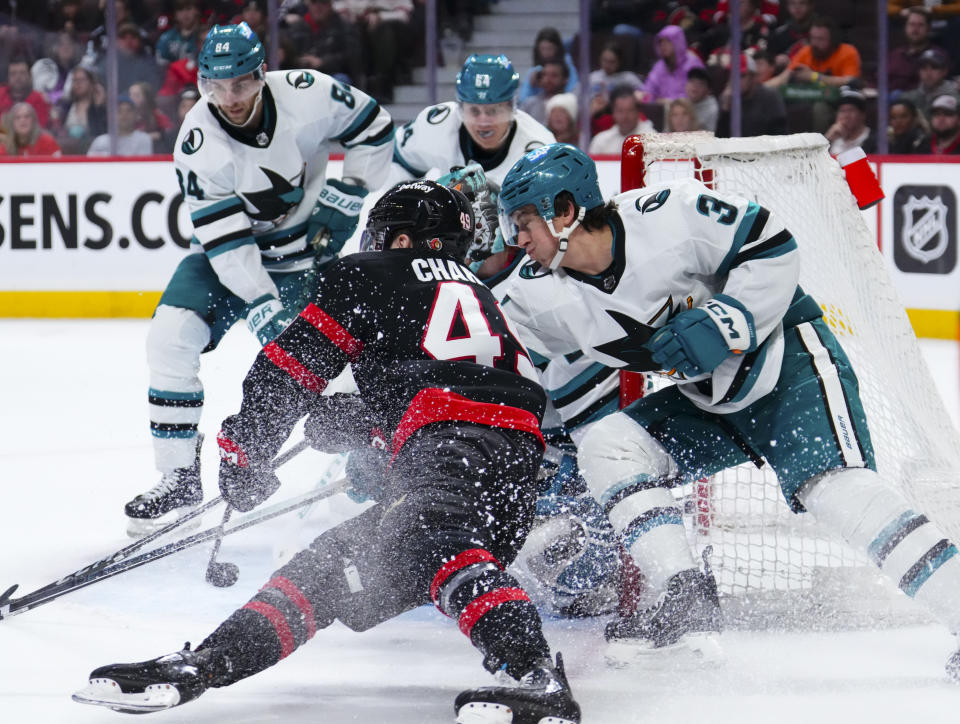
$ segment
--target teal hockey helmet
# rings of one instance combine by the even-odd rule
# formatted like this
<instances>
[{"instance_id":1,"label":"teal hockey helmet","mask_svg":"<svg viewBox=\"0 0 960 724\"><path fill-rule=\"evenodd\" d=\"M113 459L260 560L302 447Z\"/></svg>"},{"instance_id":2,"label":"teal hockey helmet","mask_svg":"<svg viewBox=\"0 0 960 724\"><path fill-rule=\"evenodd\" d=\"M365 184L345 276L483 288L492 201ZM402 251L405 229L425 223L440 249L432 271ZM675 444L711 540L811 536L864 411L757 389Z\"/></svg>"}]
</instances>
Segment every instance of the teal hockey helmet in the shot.
<instances>
[{"instance_id":1,"label":"teal hockey helmet","mask_svg":"<svg viewBox=\"0 0 960 724\"><path fill-rule=\"evenodd\" d=\"M264 45L245 21L235 25L214 25L205 38L198 56L198 75L200 79L228 79L260 71L265 61Z\"/></svg>"},{"instance_id":2,"label":"teal hockey helmet","mask_svg":"<svg viewBox=\"0 0 960 724\"><path fill-rule=\"evenodd\" d=\"M586 153L569 144L556 143L537 148L528 152L514 164L503 179L498 200L500 216L502 220L521 207L531 204L535 206L539 215L548 221L554 218L554 200L561 191L569 191L580 209L588 210L603 204L595 163ZM502 229L507 243L512 242L506 233L506 229Z\"/></svg>"},{"instance_id":3,"label":"teal hockey helmet","mask_svg":"<svg viewBox=\"0 0 960 724\"><path fill-rule=\"evenodd\" d=\"M457 97L459 101L478 104L492 104L512 101L519 86L519 75L506 55L472 54L466 60L456 78Z\"/></svg>"}]
</instances>

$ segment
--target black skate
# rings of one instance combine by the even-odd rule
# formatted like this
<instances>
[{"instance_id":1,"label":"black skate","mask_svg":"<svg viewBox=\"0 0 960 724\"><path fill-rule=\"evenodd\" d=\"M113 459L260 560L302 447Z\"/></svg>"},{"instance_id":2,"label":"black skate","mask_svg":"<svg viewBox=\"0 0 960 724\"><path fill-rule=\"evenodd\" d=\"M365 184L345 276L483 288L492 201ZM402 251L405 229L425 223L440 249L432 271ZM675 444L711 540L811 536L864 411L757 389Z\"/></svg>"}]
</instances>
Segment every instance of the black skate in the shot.
<instances>
[{"instance_id":1,"label":"black skate","mask_svg":"<svg viewBox=\"0 0 960 724\"><path fill-rule=\"evenodd\" d=\"M200 472L200 454L203 438L203 434L198 434L195 460L190 468L180 468L168 473L163 474L160 482L150 490L137 496L125 505L125 511L128 523L127 532L130 537L138 538L149 534L167 525L192 510L202 502L203 496ZM199 526L201 522L198 518L192 527ZM187 526L184 530L189 530L191 526Z\"/></svg>"},{"instance_id":2,"label":"black skate","mask_svg":"<svg viewBox=\"0 0 960 724\"><path fill-rule=\"evenodd\" d=\"M622 663L643 654L668 649L687 649L701 659L714 660L720 657L719 635L723 627L716 582L708 562L709 549L703 555L705 570L689 569L678 573L669 579L666 590L654 606L614 620L606 626L605 637L608 643L607 657L612 663Z\"/></svg>"},{"instance_id":3,"label":"black skate","mask_svg":"<svg viewBox=\"0 0 960 724\"><path fill-rule=\"evenodd\" d=\"M562 658L558 652L555 665L548 659L522 677L517 686L495 686L468 690L461 693L455 700L456 724L580 724L580 709L573 697L563 669Z\"/></svg>"},{"instance_id":4,"label":"black skate","mask_svg":"<svg viewBox=\"0 0 960 724\"><path fill-rule=\"evenodd\" d=\"M73 694L72 699L79 703L103 706L115 711L134 714L154 712L180 705L198 698L207 688L210 676L204 673L204 665L211 655L211 651L190 651L187 643L184 650L144 662L124 664L112 664L98 668L91 672L88 686Z\"/></svg>"}]
</instances>

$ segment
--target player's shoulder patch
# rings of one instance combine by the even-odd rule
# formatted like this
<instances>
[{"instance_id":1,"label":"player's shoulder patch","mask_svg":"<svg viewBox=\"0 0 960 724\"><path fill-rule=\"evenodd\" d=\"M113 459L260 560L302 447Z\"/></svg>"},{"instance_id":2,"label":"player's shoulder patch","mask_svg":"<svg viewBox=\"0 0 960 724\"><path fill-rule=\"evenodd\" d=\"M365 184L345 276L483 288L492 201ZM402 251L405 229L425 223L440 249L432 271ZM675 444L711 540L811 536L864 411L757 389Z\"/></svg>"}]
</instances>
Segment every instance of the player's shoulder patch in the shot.
<instances>
[{"instance_id":1,"label":"player's shoulder patch","mask_svg":"<svg viewBox=\"0 0 960 724\"><path fill-rule=\"evenodd\" d=\"M520 278L525 279L533 279L543 277L551 274L550 269L545 267L533 260L529 260L520 267L519 274Z\"/></svg>"},{"instance_id":2,"label":"player's shoulder patch","mask_svg":"<svg viewBox=\"0 0 960 724\"><path fill-rule=\"evenodd\" d=\"M441 104L433 107L428 110L426 117L427 122L434 125L438 125L447 119L451 112L450 106L445 104Z\"/></svg>"},{"instance_id":3,"label":"player's shoulder patch","mask_svg":"<svg viewBox=\"0 0 960 724\"><path fill-rule=\"evenodd\" d=\"M670 189L662 189L658 192L640 196L635 200L635 208L643 214L655 211L663 206L670 195Z\"/></svg>"},{"instance_id":4,"label":"player's shoulder patch","mask_svg":"<svg viewBox=\"0 0 960 724\"><path fill-rule=\"evenodd\" d=\"M285 78L286 82L295 89L303 89L308 88L314 84L316 77L308 71L304 70L291 70L286 73Z\"/></svg>"},{"instance_id":5,"label":"player's shoulder patch","mask_svg":"<svg viewBox=\"0 0 960 724\"><path fill-rule=\"evenodd\" d=\"M181 151L186 155L191 155L197 152L203 144L204 138L203 131L198 127L194 127L187 132L181 144Z\"/></svg>"}]
</instances>

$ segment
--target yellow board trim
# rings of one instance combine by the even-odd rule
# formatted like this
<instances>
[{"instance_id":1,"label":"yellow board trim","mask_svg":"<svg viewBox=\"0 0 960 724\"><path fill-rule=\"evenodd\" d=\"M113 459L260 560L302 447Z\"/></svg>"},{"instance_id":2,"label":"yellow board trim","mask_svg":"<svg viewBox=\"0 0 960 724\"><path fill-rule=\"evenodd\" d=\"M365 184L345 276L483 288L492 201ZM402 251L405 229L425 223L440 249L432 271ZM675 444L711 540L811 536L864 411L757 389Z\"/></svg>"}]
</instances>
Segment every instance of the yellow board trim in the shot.
<instances>
[{"instance_id":1,"label":"yellow board trim","mask_svg":"<svg viewBox=\"0 0 960 724\"><path fill-rule=\"evenodd\" d=\"M162 292L74 291L0 291L0 317L24 318L151 318Z\"/></svg>"},{"instance_id":2,"label":"yellow board trim","mask_svg":"<svg viewBox=\"0 0 960 724\"><path fill-rule=\"evenodd\" d=\"M0 291L0 317L8 318L151 318L162 292L72 291ZM909 319L918 337L955 340L960 338L960 311L951 310L906 309Z\"/></svg>"},{"instance_id":3,"label":"yellow board trim","mask_svg":"<svg viewBox=\"0 0 960 724\"><path fill-rule=\"evenodd\" d=\"M960 311L948 310L907 309L907 314L917 337L926 338L957 340L960 335Z\"/></svg>"}]
</instances>

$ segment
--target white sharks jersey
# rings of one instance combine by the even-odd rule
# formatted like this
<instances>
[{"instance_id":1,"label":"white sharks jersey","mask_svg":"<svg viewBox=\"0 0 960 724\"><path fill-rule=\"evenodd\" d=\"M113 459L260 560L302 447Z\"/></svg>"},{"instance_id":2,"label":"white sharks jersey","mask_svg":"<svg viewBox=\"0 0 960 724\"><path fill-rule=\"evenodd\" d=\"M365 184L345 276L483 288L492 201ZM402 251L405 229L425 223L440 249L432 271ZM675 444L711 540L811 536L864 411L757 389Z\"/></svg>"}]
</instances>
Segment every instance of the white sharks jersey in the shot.
<instances>
[{"instance_id":1,"label":"white sharks jersey","mask_svg":"<svg viewBox=\"0 0 960 724\"><path fill-rule=\"evenodd\" d=\"M504 148L492 156L476 146L463 126L459 102L451 101L429 107L421 111L415 119L398 129L393 148L394 173L391 178L399 180L424 177L435 168L441 175L449 172L451 167L464 166L474 160L483 167L487 179L499 186L509 170L528 150L556 142L552 133L527 113L517 109Z\"/></svg>"},{"instance_id":2,"label":"white sharks jersey","mask_svg":"<svg viewBox=\"0 0 960 724\"><path fill-rule=\"evenodd\" d=\"M509 316L517 323L523 343L549 359L579 354L609 367L641 372L658 370L643 344L674 315L719 297L733 318L731 325L748 339L714 371L691 379L672 375L680 390L701 409L727 414L744 408L772 390L779 375L783 354L783 328L820 316L819 306L798 287L799 259L796 241L768 210L744 198L718 194L692 179L635 190L613 197L619 209L613 229L613 263L603 274L592 276L569 270L551 272L529 259L517 265L495 291Z\"/></svg>"},{"instance_id":3,"label":"white sharks jersey","mask_svg":"<svg viewBox=\"0 0 960 724\"><path fill-rule=\"evenodd\" d=\"M224 121L214 107L201 99L185 117L174 150L175 170L193 222L195 250L206 253L221 282L233 293L249 302L264 294L278 294L267 272L289 272L309 268L316 254L306 241L307 221L325 180L331 140L339 141L345 149L343 177L356 179L368 189L378 188L384 182L392 151L393 123L388 113L364 93L312 69L268 72L262 96L263 119L259 129L240 130Z\"/></svg>"}]
</instances>

